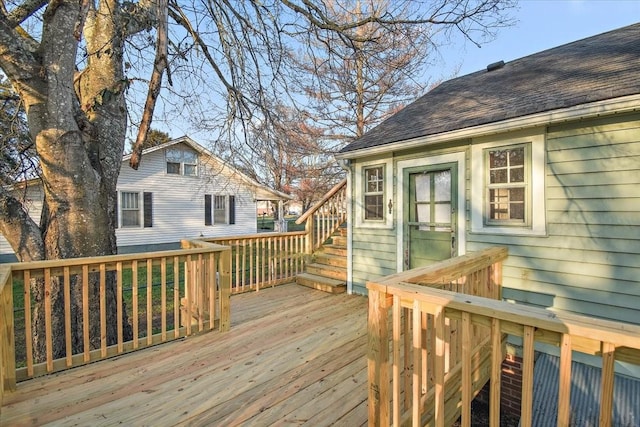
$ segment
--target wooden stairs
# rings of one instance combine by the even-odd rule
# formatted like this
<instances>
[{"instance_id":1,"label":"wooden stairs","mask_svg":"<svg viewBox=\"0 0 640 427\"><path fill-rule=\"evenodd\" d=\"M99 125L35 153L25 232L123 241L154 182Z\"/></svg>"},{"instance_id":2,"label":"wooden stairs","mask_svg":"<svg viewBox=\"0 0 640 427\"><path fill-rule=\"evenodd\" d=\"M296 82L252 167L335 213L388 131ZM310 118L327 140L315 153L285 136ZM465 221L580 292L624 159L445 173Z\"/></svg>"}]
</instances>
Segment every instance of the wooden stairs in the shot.
<instances>
[{"instance_id":1,"label":"wooden stairs","mask_svg":"<svg viewBox=\"0 0 640 427\"><path fill-rule=\"evenodd\" d=\"M296 280L297 284L330 293L341 293L346 292L347 266L346 228L340 226L327 242L312 255L312 262L306 266L305 272L297 275Z\"/></svg>"}]
</instances>

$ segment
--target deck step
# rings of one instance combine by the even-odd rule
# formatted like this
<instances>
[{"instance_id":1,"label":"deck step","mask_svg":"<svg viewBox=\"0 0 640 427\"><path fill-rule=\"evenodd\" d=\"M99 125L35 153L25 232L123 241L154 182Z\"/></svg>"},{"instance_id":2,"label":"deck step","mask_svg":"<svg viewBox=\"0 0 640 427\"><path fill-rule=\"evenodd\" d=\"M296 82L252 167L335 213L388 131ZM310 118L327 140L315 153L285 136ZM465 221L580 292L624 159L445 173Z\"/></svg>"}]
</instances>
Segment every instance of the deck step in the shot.
<instances>
[{"instance_id":1,"label":"deck step","mask_svg":"<svg viewBox=\"0 0 640 427\"><path fill-rule=\"evenodd\" d=\"M331 238L333 245L343 247L346 249L347 241L347 240L346 236L335 234L331 236Z\"/></svg>"},{"instance_id":2,"label":"deck step","mask_svg":"<svg viewBox=\"0 0 640 427\"><path fill-rule=\"evenodd\" d=\"M314 259L315 263L333 266L342 267L347 268L347 261L346 256L339 256L326 253L321 251L314 254Z\"/></svg>"},{"instance_id":3,"label":"deck step","mask_svg":"<svg viewBox=\"0 0 640 427\"><path fill-rule=\"evenodd\" d=\"M297 284L319 290L330 293L342 293L346 292L346 283L345 281L333 279L309 273L301 273L296 276Z\"/></svg>"},{"instance_id":4,"label":"deck step","mask_svg":"<svg viewBox=\"0 0 640 427\"><path fill-rule=\"evenodd\" d=\"M314 263L306 265L306 272L312 274L338 280L346 281L347 277L347 271L346 267L332 266L324 264Z\"/></svg>"},{"instance_id":5,"label":"deck step","mask_svg":"<svg viewBox=\"0 0 640 427\"><path fill-rule=\"evenodd\" d=\"M345 246L341 245L332 244L328 244L323 246L322 250L320 252L327 254L332 255L343 257L347 257L347 249Z\"/></svg>"}]
</instances>

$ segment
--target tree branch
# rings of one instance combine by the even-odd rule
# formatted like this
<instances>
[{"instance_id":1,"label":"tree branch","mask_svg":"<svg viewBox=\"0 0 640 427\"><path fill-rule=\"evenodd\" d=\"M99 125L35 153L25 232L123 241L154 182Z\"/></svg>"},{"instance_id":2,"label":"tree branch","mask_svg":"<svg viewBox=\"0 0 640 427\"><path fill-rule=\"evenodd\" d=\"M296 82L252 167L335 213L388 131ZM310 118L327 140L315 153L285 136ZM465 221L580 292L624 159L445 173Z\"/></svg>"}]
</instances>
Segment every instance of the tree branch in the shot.
<instances>
[{"instance_id":1,"label":"tree branch","mask_svg":"<svg viewBox=\"0 0 640 427\"><path fill-rule=\"evenodd\" d=\"M167 0L158 0L157 9L157 20L158 24L157 33L156 56L147 96L140 126L138 131L137 138L132 148L132 154L130 158L130 166L137 171L140 162L142 153L148 132L150 128L157 99L161 89L163 72L168 67L168 4Z\"/></svg>"},{"instance_id":2,"label":"tree branch","mask_svg":"<svg viewBox=\"0 0 640 427\"><path fill-rule=\"evenodd\" d=\"M21 24L27 19L33 15L47 4L49 0L26 0L25 2L19 5L12 10L6 17L8 25L12 28L14 28Z\"/></svg>"}]
</instances>

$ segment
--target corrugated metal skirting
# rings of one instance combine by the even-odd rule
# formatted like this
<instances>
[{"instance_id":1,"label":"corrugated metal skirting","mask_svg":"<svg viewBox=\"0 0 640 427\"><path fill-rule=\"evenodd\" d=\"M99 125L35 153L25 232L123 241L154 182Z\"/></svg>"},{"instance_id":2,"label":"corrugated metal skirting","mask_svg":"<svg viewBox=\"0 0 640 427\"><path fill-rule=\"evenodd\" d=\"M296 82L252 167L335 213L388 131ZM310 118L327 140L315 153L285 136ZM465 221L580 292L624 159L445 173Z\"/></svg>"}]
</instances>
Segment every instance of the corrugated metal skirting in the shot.
<instances>
[{"instance_id":1,"label":"corrugated metal skirting","mask_svg":"<svg viewBox=\"0 0 640 427\"><path fill-rule=\"evenodd\" d=\"M571 426L582 427L598 427L600 403L601 369L573 361L572 365L571 380ZM556 425L557 416L558 388L558 374L559 358L546 354L540 354L535 363L534 374L533 426L543 427ZM612 425L622 427L640 427L640 380L634 379L616 374L614 382L614 416Z\"/></svg>"}]
</instances>

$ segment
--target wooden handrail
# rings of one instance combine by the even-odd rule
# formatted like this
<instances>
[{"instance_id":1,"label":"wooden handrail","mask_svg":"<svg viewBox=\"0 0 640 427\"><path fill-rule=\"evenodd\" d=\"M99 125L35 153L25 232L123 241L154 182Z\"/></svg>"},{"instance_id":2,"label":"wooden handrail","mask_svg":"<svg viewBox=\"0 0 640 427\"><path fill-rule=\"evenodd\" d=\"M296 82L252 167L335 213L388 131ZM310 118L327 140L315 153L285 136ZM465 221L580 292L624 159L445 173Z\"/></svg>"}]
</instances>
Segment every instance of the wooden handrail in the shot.
<instances>
[{"instance_id":1,"label":"wooden handrail","mask_svg":"<svg viewBox=\"0 0 640 427\"><path fill-rule=\"evenodd\" d=\"M0 267L0 388L3 393L15 386L15 382L44 374L58 371L215 328L223 332L230 328L231 247L200 241L183 240L183 249L177 250L8 264ZM48 325L46 336L41 338L47 345L45 362L36 363L32 344L32 286L42 286L48 290L54 285L64 289L63 302L64 310L53 313L50 293L44 293L45 322L51 322L52 315L60 315L59 321L65 321L63 357L57 360L53 355L51 329ZM78 353L72 351L71 314L71 293L72 289L82 300L81 315L84 329L82 350ZM107 329L106 286L112 279L118 313L112 317L117 325L110 325L118 332L117 343L106 342ZM99 331L89 330L89 292L90 281L99 287ZM123 317L129 317L134 338L130 342L123 339ZM15 307L12 295L14 288L24 296L24 306ZM14 342L14 311L21 313L16 327L20 337L19 345ZM127 305L128 315L122 313L124 297L132 299ZM89 342L96 342L94 333L99 333L101 338L94 349ZM20 354L20 367L16 369L16 351Z\"/></svg>"},{"instance_id":2,"label":"wooden handrail","mask_svg":"<svg viewBox=\"0 0 640 427\"><path fill-rule=\"evenodd\" d=\"M471 399L488 379L491 384L490 423L499 426L500 404L501 363L505 355L504 338L508 335L522 338L522 390L521 423L531 426L533 394L533 371L536 343L552 344L560 349L559 375L558 425L570 425L571 362L574 351L603 358L599 425L611 425L615 359L640 366L640 326L505 302L500 299L464 294L460 291L483 289L475 283L463 290L459 281L449 289L438 289L458 272L466 277L463 282L476 280L486 275L473 273L473 264L481 266L483 257L489 262L503 259L503 250L491 249L479 253L453 259L434 266L403 272L368 283L369 299L369 425L404 425L413 420L428 421L435 425L447 425L462 415L462 425L471 426ZM432 282L437 271L444 276L435 279L437 289L421 281ZM403 340L412 341L404 351L400 351ZM388 331L388 317L391 312L393 332ZM500 275L496 267L494 274L499 283ZM404 395L407 406L397 400ZM405 329L401 328L401 322L409 322ZM403 365L403 356L411 360Z\"/></svg>"},{"instance_id":3,"label":"wooden handrail","mask_svg":"<svg viewBox=\"0 0 640 427\"><path fill-rule=\"evenodd\" d=\"M303 223L316 212L329 200L337 193L346 186L348 180L343 179L330 190L325 195L323 198L309 209L294 222L297 224L301 224Z\"/></svg>"}]
</instances>

